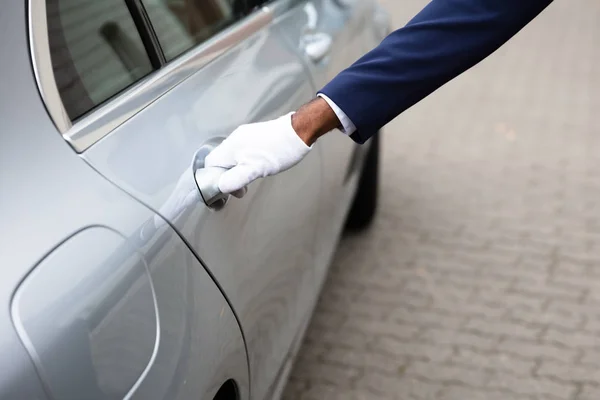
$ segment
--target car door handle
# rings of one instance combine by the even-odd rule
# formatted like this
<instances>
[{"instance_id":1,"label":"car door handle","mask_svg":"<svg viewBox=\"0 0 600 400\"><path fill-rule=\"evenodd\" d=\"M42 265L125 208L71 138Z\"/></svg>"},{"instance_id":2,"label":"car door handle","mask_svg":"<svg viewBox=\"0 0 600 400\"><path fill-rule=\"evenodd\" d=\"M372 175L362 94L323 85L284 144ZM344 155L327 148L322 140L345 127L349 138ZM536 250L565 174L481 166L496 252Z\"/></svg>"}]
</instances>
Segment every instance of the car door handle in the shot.
<instances>
[{"instance_id":1,"label":"car door handle","mask_svg":"<svg viewBox=\"0 0 600 400\"><path fill-rule=\"evenodd\" d=\"M227 203L230 197L230 195L221 192L218 186L218 183L221 176L227 169L218 167L209 167L207 168L200 168L195 171L194 174L195 181L201 196L205 204L210 208L216 210L222 209Z\"/></svg>"},{"instance_id":2,"label":"car door handle","mask_svg":"<svg viewBox=\"0 0 600 400\"><path fill-rule=\"evenodd\" d=\"M321 61L323 59L330 53L332 49L333 43L332 37L328 34L320 32L305 34L303 38L304 50L306 54L311 61L316 63Z\"/></svg>"},{"instance_id":3,"label":"car door handle","mask_svg":"<svg viewBox=\"0 0 600 400\"><path fill-rule=\"evenodd\" d=\"M220 177L227 169L219 167L205 167L205 157L220 144L224 138L218 137L214 137L205 142L196 152L193 158L193 171L195 183L206 206L214 210L220 210L226 205L231 195L222 193L219 189L218 184Z\"/></svg>"}]
</instances>

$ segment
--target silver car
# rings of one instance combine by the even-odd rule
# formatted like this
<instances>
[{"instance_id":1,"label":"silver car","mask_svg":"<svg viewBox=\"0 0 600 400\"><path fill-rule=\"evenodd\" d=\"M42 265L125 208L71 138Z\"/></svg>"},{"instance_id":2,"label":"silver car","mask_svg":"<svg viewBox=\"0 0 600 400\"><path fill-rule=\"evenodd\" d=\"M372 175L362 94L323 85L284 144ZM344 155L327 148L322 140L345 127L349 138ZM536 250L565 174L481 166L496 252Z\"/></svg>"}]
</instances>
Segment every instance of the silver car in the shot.
<instances>
[{"instance_id":1,"label":"silver car","mask_svg":"<svg viewBox=\"0 0 600 400\"><path fill-rule=\"evenodd\" d=\"M4 2L0 16L2 61L0 65L0 184L0 303L0 399L279 399L344 226L367 227L376 206L378 139L359 147L338 131L321 139L303 163L282 174L252 183L243 199L230 199L214 188L221 171L202 167L205 155L240 124L280 117L311 99L323 84L382 40L388 29L387 16L373 0L33 0Z\"/></svg>"}]
</instances>

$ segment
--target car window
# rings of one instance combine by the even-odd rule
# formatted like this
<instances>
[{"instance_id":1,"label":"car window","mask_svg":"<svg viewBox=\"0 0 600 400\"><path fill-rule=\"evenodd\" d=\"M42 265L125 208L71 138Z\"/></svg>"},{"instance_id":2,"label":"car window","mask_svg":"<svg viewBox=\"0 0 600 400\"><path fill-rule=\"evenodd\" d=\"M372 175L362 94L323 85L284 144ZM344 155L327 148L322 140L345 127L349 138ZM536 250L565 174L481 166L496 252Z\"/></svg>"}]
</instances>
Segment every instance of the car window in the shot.
<instances>
[{"instance_id":1,"label":"car window","mask_svg":"<svg viewBox=\"0 0 600 400\"><path fill-rule=\"evenodd\" d=\"M251 10L266 4L275 0L246 0L247 7Z\"/></svg>"},{"instance_id":2,"label":"car window","mask_svg":"<svg viewBox=\"0 0 600 400\"><path fill-rule=\"evenodd\" d=\"M208 39L212 36L238 20L242 17L245 6L244 0L142 0L166 58L169 61L196 45Z\"/></svg>"},{"instance_id":3,"label":"car window","mask_svg":"<svg viewBox=\"0 0 600 400\"><path fill-rule=\"evenodd\" d=\"M79 117L131 85L152 71L152 66L128 8L124 0L47 0L47 15L49 39L52 62L55 77L60 94L69 117L73 120Z\"/></svg>"}]
</instances>

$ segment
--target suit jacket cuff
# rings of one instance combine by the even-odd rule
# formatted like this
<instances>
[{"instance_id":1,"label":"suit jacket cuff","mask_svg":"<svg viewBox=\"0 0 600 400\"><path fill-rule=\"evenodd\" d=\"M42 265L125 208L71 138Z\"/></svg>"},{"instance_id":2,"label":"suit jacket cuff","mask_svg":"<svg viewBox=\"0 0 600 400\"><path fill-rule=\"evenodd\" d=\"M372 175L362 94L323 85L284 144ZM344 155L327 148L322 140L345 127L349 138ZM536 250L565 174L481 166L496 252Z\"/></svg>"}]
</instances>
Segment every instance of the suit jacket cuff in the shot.
<instances>
[{"instance_id":1,"label":"suit jacket cuff","mask_svg":"<svg viewBox=\"0 0 600 400\"><path fill-rule=\"evenodd\" d=\"M318 93L317 96L323 98L333 110L340 122L342 126L342 132L349 136L353 134L356 130L356 127L352 121L341 108L326 95L322 93Z\"/></svg>"}]
</instances>

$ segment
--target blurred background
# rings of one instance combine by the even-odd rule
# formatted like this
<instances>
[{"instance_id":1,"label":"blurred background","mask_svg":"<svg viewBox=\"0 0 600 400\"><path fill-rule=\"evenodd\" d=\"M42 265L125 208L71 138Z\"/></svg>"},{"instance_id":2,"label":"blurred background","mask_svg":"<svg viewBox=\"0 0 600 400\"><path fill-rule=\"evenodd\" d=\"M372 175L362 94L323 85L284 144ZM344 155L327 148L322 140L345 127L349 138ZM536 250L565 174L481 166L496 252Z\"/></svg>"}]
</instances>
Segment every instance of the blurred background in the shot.
<instances>
[{"instance_id":1,"label":"blurred background","mask_svg":"<svg viewBox=\"0 0 600 400\"><path fill-rule=\"evenodd\" d=\"M358 399L563 399L600 400L600 211L596 201L600 198L600 2L595 0L557 1L499 51L395 120L384 130L381 201L377 219L368 233L343 238L285 394L285 400ZM428 2L423 0L381 1L391 13L395 27L401 27Z\"/></svg>"}]
</instances>

